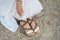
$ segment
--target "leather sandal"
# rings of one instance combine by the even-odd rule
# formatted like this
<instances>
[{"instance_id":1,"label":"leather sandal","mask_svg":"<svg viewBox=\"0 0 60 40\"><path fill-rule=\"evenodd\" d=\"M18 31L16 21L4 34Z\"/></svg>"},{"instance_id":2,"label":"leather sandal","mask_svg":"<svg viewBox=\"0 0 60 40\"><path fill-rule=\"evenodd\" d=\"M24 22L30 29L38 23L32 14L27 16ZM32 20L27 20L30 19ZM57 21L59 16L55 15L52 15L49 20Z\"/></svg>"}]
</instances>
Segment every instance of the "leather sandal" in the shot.
<instances>
[{"instance_id":1,"label":"leather sandal","mask_svg":"<svg viewBox=\"0 0 60 40\"><path fill-rule=\"evenodd\" d=\"M33 36L37 33L38 33L39 28L40 27L36 26L33 28L34 27L30 24L33 23L33 19L27 19L27 21L21 20L20 21L20 25L22 29L23 29L25 34L28 36ZM22 25L21 23L22 21ZM30 21L32 22L29 22Z\"/></svg>"}]
</instances>

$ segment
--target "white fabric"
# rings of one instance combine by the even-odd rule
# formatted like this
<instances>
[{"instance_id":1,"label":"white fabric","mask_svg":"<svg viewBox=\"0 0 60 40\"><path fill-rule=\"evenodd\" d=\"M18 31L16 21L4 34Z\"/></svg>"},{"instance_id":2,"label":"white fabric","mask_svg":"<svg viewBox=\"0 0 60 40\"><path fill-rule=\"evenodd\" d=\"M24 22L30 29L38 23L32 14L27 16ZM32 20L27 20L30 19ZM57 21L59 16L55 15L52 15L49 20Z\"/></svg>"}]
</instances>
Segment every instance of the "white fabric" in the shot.
<instances>
[{"instance_id":1,"label":"white fabric","mask_svg":"<svg viewBox=\"0 0 60 40\"><path fill-rule=\"evenodd\" d=\"M23 9L24 13L23 12L24 15L23 16L19 16L16 10L16 0L0 0L0 20L3 25L8 29L13 32L14 32L18 29L18 25L15 19L14 18L18 19L19 20L27 18L35 15L39 13L35 13L37 12L41 12L42 8L43 10L41 3L40 4L39 0L22 0Z\"/></svg>"}]
</instances>

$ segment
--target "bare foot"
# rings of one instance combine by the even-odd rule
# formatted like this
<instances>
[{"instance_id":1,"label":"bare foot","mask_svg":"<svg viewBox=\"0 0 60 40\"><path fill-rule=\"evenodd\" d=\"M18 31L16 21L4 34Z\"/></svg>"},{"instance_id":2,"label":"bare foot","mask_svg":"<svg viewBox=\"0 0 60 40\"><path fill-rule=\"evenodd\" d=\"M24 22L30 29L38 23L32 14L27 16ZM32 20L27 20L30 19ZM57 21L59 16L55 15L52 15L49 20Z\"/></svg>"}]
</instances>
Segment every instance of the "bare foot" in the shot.
<instances>
[{"instance_id":1,"label":"bare foot","mask_svg":"<svg viewBox=\"0 0 60 40\"><path fill-rule=\"evenodd\" d=\"M28 36L32 36L36 33L33 32L33 28L32 30L28 22L26 21L28 20L20 20L20 24L21 28L23 28L25 32L26 35Z\"/></svg>"},{"instance_id":2,"label":"bare foot","mask_svg":"<svg viewBox=\"0 0 60 40\"><path fill-rule=\"evenodd\" d=\"M38 28L32 18L28 18L27 20L20 20L20 24L21 28L23 28L28 37L29 36L33 36L38 32L39 28L39 26Z\"/></svg>"},{"instance_id":3,"label":"bare foot","mask_svg":"<svg viewBox=\"0 0 60 40\"><path fill-rule=\"evenodd\" d=\"M33 30L35 29L36 25L32 18L33 17L31 17L27 19L29 23Z\"/></svg>"}]
</instances>

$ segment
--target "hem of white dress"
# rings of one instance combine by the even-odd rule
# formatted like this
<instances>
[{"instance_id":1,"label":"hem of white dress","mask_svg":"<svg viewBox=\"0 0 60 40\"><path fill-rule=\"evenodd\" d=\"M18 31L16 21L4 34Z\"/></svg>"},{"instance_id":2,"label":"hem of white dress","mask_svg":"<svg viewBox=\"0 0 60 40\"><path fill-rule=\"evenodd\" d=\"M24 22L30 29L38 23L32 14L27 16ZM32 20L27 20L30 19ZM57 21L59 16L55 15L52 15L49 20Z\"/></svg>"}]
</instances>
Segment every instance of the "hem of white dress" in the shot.
<instances>
[{"instance_id":1,"label":"hem of white dress","mask_svg":"<svg viewBox=\"0 0 60 40\"><path fill-rule=\"evenodd\" d=\"M8 29L7 27L7 29L12 32L16 32L18 28L17 26L16 28L12 29Z\"/></svg>"}]
</instances>

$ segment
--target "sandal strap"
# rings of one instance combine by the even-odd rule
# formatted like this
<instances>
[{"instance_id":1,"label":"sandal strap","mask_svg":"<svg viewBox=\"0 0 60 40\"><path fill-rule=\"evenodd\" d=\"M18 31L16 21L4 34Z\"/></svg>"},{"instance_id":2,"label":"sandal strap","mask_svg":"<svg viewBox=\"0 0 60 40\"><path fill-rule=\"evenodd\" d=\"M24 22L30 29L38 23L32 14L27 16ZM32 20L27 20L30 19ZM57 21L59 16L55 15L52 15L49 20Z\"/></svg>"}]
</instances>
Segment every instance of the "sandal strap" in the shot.
<instances>
[{"instance_id":1,"label":"sandal strap","mask_svg":"<svg viewBox=\"0 0 60 40\"><path fill-rule=\"evenodd\" d=\"M31 28L24 28L24 24L25 25L29 22L22 20L19 21L26 22L22 25L20 25L23 29L27 30L31 30Z\"/></svg>"},{"instance_id":2,"label":"sandal strap","mask_svg":"<svg viewBox=\"0 0 60 40\"><path fill-rule=\"evenodd\" d=\"M29 23L30 26L33 31L35 30L33 29L31 24L33 21L32 19L31 23Z\"/></svg>"},{"instance_id":3,"label":"sandal strap","mask_svg":"<svg viewBox=\"0 0 60 40\"><path fill-rule=\"evenodd\" d=\"M31 19L27 18L28 21L33 21L33 19Z\"/></svg>"},{"instance_id":4,"label":"sandal strap","mask_svg":"<svg viewBox=\"0 0 60 40\"><path fill-rule=\"evenodd\" d=\"M21 24L19 25L23 27L27 22L27 21L20 20L21 23L21 21L25 23L22 25Z\"/></svg>"},{"instance_id":5,"label":"sandal strap","mask_svg":"<svg viewBox=\"0 0 60 40\"><path fill-rule=\"evenodd\" d=\"M19 21L26 22L22 25L19 25L25 30L32 30L34 31L37 27L36 25L34 29L33 29L31 24L33 22L33 19L29 19L27 19L28 21L21 20ZM28 23L30 26L30 28L24 28L24 25L26 25ZM30 20L32 22L30 23L27 22ZM36 23L35 22L35 24L36 24Z\"/></svg>"},{"instance_id":6,"label":"sandal strap","mask_svg":"<svg viewBox=\"0 0 60 40\"><path fill-rule=\"evenodd\" d=\"M33 30L34 31L37 27L36 25L34 29L33 29L31 25L32 21L30 24L30 26ZM35 24L36 24L36 23L35 22Z\"/></svg>"},{"instance_id":7,"label":"sandal strap","mask_svg":"<svg viewBox=\"0 0 60 40\"><path fill-rule=\"evenodd\" d=\"M31 28L32 29L33 29L33 32L37 27L36 25L34 29L32 28L31 24L33 21L33 19L31 19L27 18L28 22L31 21L31 23L29 23L29 24ZM36 24L36 23L35 22L35 24Z\"/></svg>"},{"instance_id":8,"label":"sandal strap","mask_svg":"<svg viewBox=\"0 0 60 40\"><path fill-rule=\"evenodd\" d=\"M21 20L19 21L26 22L28 21Z\"/></svg>"}]
</instances>

